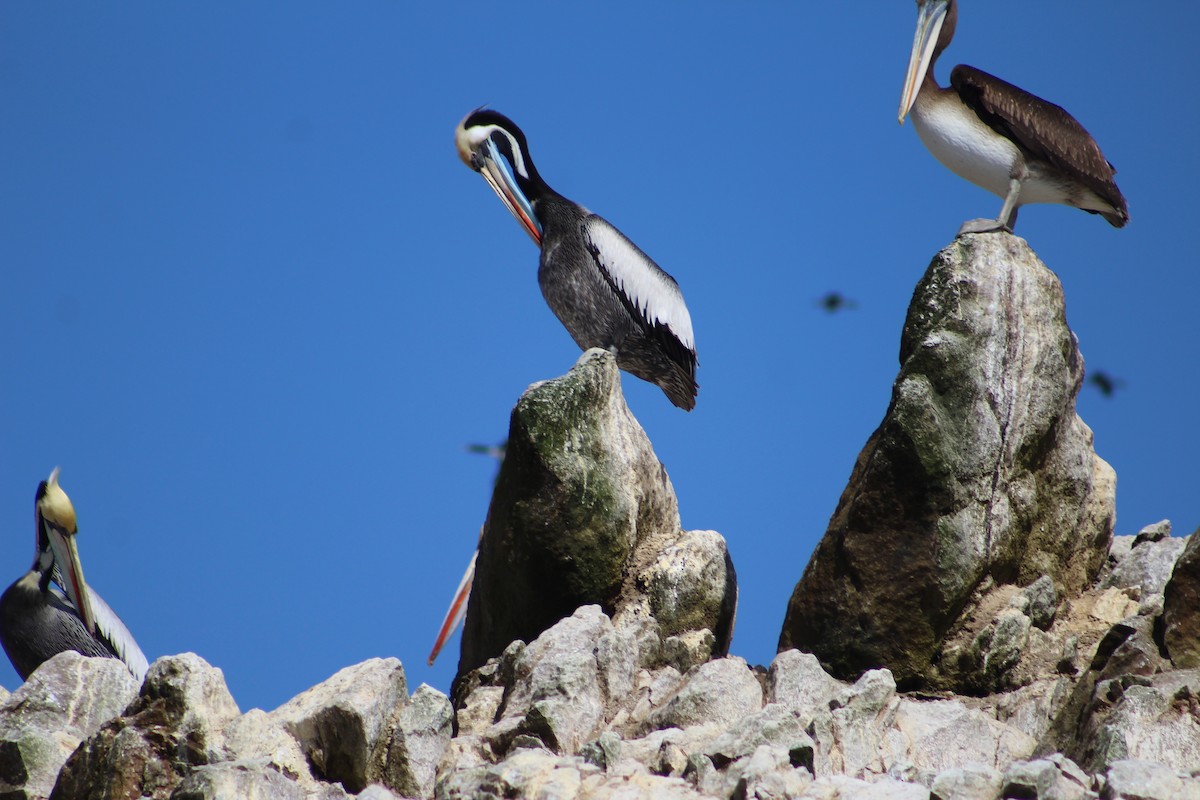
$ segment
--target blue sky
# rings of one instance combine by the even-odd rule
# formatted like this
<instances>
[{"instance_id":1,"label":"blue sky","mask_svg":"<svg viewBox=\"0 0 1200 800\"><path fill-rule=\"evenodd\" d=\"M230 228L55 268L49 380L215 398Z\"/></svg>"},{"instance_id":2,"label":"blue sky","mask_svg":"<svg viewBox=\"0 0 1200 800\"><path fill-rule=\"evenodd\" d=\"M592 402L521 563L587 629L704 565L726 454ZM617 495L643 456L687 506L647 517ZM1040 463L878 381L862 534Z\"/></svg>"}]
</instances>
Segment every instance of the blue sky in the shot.
<instances>
[{"instance_id":1,"label":"blue sky","mask_svg":"<svg viewBox=\"0 0 1200 800\"><path fill-rule=\"evenodd\" d=\"M129 624L149 658L192 650L222 669L241 708L272 708L343 667L373 656L400 657L411 681L447 690L457 661L457 638L432 670L423 661L485 517L495 463L463 448L504 439L510 408L529 383L563 374L579 355L536 287L537 250L481 179L456 159L452 129L464 114L486 102L523 126L540 173L559 191L609 219L679 280L696 326L701 390L695 413L674 409L658 389L626 376L625 394L674 481L685 527L718 529L728 540L742 588L733 652L756 664L771 661L788 597L837 502L856 455L887 407L906 307L923 269L966 218L996 215L1001 202L941 167L895 116L916 14L911 1L847 3L691 4L253 3L228 13L206 3L6 3L0 6L0 560L12 581L32 562L32 502L36 484L57 464L80 517L80 551L88 579ZM957 38L937 69L942 84L956 62L981 67L1069 109L1093 134L1117 169L1133 222L1121 231L1073 208L1024 208L1016 229L1064 282L1069 318L1088 364L1126 382L1110 399L1085 386L1078 408L1118 476L1118 534L1169 517L1181 535L1200 526L1197 319L1196 193L1200 164L1194 4L963 2ZM856 300L857 308L830 316L814 304L831 289ZM0 685L19 684L4 662Z\"/></svg>"}]
</instances>

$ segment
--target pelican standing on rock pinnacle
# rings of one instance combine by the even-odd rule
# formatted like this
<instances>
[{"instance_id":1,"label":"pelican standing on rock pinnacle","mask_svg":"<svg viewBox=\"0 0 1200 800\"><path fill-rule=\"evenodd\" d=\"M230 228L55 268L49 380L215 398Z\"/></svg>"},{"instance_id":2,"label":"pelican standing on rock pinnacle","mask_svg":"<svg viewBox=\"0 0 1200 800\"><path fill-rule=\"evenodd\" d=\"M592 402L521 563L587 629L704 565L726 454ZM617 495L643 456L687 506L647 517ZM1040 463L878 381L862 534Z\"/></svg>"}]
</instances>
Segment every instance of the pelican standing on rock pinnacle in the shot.
<instances>
[{"instance_id":1,"label":"pelican standing on rock pinnacle","mask_svg":"<svg viewBox=\"0 0 1200 800\"><path fill-rule=\"evenodd\" d=\"M691 318L676 281L610 223L552 190L540 176L532 161L524 133L510 119L494 111L480 108L467 116L456 129L456 146L461 160L483 176L541 250L538 281L548 305L582 349L597 347L614 352L618 366L638 377L657 384L676 407L693 410L698 387L695 380L696 354Z\"/></svg>"},{"instance_id":2,"label":"pelican standing on rock pinnacle","mask_svg":"<svg viewBox=\"0 0 1200 800\"><path fill-rule=\"evenodd\" d=\"M58 468L39 484L35 501L36 550L34 563L29 572L10 586L0 597L0 643L23 680L45 661L63 651L74 650L86 656L112 657L121 660L140 682L148 669L148 662L127 628L101 597L86 584L75 543L76 519L72 503L58 483Z\"/></svg>"},{"instance_id":3,"label":"pelican standing on rock pinnacle","mask_svg":"<svg viewBox=\"0 0 1200 800\"><path fill-rule=\"evenodd\" d=\"M939 87L933 75L936 61L952 40L957 20L957 0L917 0L918 21L899 110L900 124L911 111L915 127L923 143L937 159L961 177L1005 199L997 220L971 220L963 224L959 234L1013 229L1019 206L1036 203L1064 204L1103 216L1112 226L1123 227L1129 220L1126 201L1114 180L1115 171L1091 136L1067 111L987 73L961 64L951 71L950 88Z\"/></svg>"}]
</instances>

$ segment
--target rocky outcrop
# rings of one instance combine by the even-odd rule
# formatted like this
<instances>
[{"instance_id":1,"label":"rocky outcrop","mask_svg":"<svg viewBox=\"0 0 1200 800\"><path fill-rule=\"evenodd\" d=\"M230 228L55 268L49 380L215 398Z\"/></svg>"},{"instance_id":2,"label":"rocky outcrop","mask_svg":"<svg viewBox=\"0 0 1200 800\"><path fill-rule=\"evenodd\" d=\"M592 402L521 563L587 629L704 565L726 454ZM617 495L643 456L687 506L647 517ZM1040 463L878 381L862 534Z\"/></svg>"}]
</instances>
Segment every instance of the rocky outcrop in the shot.
<instances>
[{"instance_id":1,"label":"rocky outcrop","mask_svg":"<svg viewBox=\"0 0 1200 800\"><path fill-rule=\"evenodd\" d=\"M829 653L782 649L766 668L724 653L733 614L732 571L719 534L681 531L669 482L618 396L611 356L589 351L569 377L531 388L512 419L519 453L489 512L491 541L522 555L489 552L485 591L531 607L531 598L503 594L500 569L537 599L546 580L562 607L541 619L527 638L486 635L477 626L492 620L518 625L488 604L477 607L471 667L458 676L455 702L426 685L409 694L403 667L396 659L373 659L347 668L274 710L240 713L219 671L192 654L158 660L139 690L119 662L64 653L45 663L0 706L1 797L322 800L422 798L648 798L946 800L1200 798L1200 668L1194 664L1198 538L1172 539L1167 521L1109 541L1111 485L1070 405L1079 363L1059 307L1031 308L1058 297L1012 236L967 237L945 253L924 280L906 330L905 362L891 416L873 439L834 520L840 549L818 570L848 600L842 632L871 634L858 651L834 637L834 654L880 653L897 643L880 629L885 599L938 599L942 606L909 607L922 649L846 677L828 672ZM962 436L981 426L972 446L935 435L943 424ZM897 559L890 572L868 558L871 545ZM821 610L831 598L793 598L793 606ZM867 524L892 525L881 540L863 536ZM559 565L562 575L540 575L532 565ZM969 256L979 275L968 276L957 260ZM1016 367L1034 364L1046 374L1031 377ZM608 599L583 600L603 588Z\"/></svg>"},{"instance_id":2,"label":"rocky outcrop","mask_svg":"<svg viewBox=\"0 0 1200 800\"><path fill-rule=\"evenodd\" d=\"M1009 674L1032 631L1046 626L1062 602L1078 596L1098 576L1112 536L1115 478L1111 468L1093 453L1091 432L1075 413L1074 401L1083 377L1083 362L1066 320L1061 284L1020 239L1013 236L965 235L937 255L914 292L901 342L901 367L885 418L863 449L828 528L791 597L779 647L811 650L839 677L852 678L873 667L888 665L901 685L984 693L1013 686Z\"/></svg>"},{"instance_id":3,"label":"rocky outcrop","mask_svg":"<svg viewBox=\"0 0 1200 800\"><path fill-rule=\"evenodd\" d=\"M5 699L0 718L0 797L48 797L64 763L81 742L96 733L102 725L119 714L137 694L137 685L126 667L117 659L88 659L72 650L57 655L40 666L21 687Z\"/></svg>"},{"instance_id":4,"label":"rocky outcrop","mask_svg":"<svg viewBox=\"0 0 1200 800\"><path fill-rule=\"evenodd\" d=\"M652 616L686 661L699 661L728 652L736 604L736 577L722 537L711 531L681 531L677 502L668 477L645 434L626 406L614 357L604 350L588 350L567 376L531 386L512 411L506 452L483 531L463 632L459 677L499 654L514 640L529 641L583 604L598 604L610 615Z\"/></svg>"},{"instance_id":5,"label":"rocky outcrop","mask_svg":"<svg viewBox=\"0 0 1200 800\"><path fill-rule=\"evenodd\" d=\"M869 670L852 683L829 676L813 654L784 650L764 670L731 656L677 670L653 618L608 616L597 606L584 606L528 643L516 642L469 675L454 737L449 699L425 685L409 696L402 667L393 659L375 659L349 667L271 712L237 713L219 672L191 654L156 661L139 695L122 711L111 695L114 661L63 654L48 662L0 710L0 730L18 730L44 748L60 736L53 720L32 719L29 696L57 696L74 686L69 713L93 732L68 760L51 795L58 798L143 797L201 800L236 797L308 800L452 798L894 798L898 800L1032 798L1183 798L1200 794L1200 715L1190 687L1200 686L1200 672L1166 668L1151 675L1106 675L1117 646L1107 636L1077 680L1064 676L1066 700L1029 691L1041 684L985 698L936 693L902 693L888 669ZM1071 710L1074 691L1085 691L1072 752L1051 752L1055 708ZM1110 628L1133 627L1138 605L1130 599L1132 616ZM48 790L26 789L25 797L45 797ZM1111 574L1130 574L1117 560Z\"/></svg>"}]
</instances>

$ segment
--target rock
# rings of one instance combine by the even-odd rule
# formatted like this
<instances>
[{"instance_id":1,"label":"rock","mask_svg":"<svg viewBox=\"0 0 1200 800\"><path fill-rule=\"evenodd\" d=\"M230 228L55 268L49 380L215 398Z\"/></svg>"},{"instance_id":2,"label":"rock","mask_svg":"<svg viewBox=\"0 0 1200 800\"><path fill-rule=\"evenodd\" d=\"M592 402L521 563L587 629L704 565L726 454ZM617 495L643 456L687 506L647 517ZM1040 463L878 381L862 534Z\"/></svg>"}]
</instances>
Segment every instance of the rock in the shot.
<instances>
[{"instance_id":1,"label":"rock","mask_svg":"<svg viewBox=\"0 0 1200 800\"><path fill-rule=\"evenodd\" d=\"M755 753L761 746L784 752L791 767L804 767L811 773L813 769L815 743L805 730L806 725L800 713L779 704L769 704L761 710L737 721L711 743L704 751L714 765L721 767Z\"/></svg>"},{"instance_id":2,"label":"rock","mask_svg":"<svg viewBox=\"0 0 1200 800\"><path fill-rule=\"evenodd\" d=\"M580 750L580 755L586 762L606 771L620 762L621 758L621 739L615 732L606 731L595 740L584 745Z\"/></svg>"},{"instance_id":3,"label":"rock","mask_svg":"<svg viewBox=\"0 0 1200 800\"><path fill-rule=\"evenodd\" d=\"M841 775L819 777L801 797L808 799L824 800L928 800L931 792L923 786L886 777L871 783Z\"/></svg>"},{"instance_id":4,"label":"rock","mask_svg":"<svg viewBox=\"0 0 1200 800\"><path fill-rule=\"evenodd\" d=\"M931 776L958 766L974 764L1001 769L1015 760L1030 757L1036 750L1037 740L1024 732L1000 722L977 710L969 708L960 700L917 701L903 697L897 706L892 725L896 734L885 733L887 761L884 765L891 774L898 771L911 772L913 779L924 773Z\"/></svg>"},{"instance_id":5,"label":"rock","mask_svg":"<svg viewBox=\"0 0 1200 800\"><path fill-rule=\"evenodd\" d=\"M392 792L385 787L378 784L372 784L362 792L358 794L356 800L402 800L401 796Z\"/></svg>"},{"instance_id":6,"label":"rock","mask_svg":"<svg viewBox=\"0 0 1200 800\"><path fill-rule=\"evenodd\" d=\"M691 662L696 663L728 653L733 630L737 597L736 575L723 538L716 531L684 531L658 554L648 567L635 574L634 581L640 591L629 598L618 616L630 614L649 616L656 620L665 639L707 636L702 650Z\"/></svg>"},{"instance_id":7,"label":"rock","mask_svg":"<svg viewBox=\"0 0 1200 800\"><path fill-rule=\"evenodd\" d=\"M676 498L667 475L644 432L625 405L614 357L603 350L588 350L567 376L531 386L517 403L511 418L507 449L483 531L464 627L457 682L503 650L513 640L529 641L582 605L597 604L612 616L628 608L647 608L670 635L706 628L714 633L718 655L727 650L736 599L735 577L722 540L711 532L681 532Z\"/></svg>"},{"instance_id":8,"label":"rock","mask_svg":"<svg viewBox=\"0 0 1200 800\"><path fill-rule=\"evenodd\" d=\"M439 781L436 797L442 800L474 800L479 797L528 798L540 797L549 800L573 798L579 795L583 771L595 771L594 767L561 760L547 751L534 749L519 749L500 764L453 772Z\"/></svg>"},{"instance_id":9,"label":"rock","mask_svg":"<svg viewBox=\"0 0 1200 800\"><path fill-rule=\"evenodd\" d=\"M185 777L170 795L170 800L221 800L225 798L236 798L240 800L307 800L307 795L296 782L273 770L254 763L233 761L200 766Z\"/></svg>"},{"instance_id":10,"label":"rock","mask_svg":"<svg viewBox=\"0 0 1200 800\"><path fill-rule=\"evenodd\" d=\"M1106 800L1117 800L1122 797L1131 800L1178 800L1183 796L1184 782L1174 771L1160 764L1132 759L1114 761L1107 770L1105 786L1100 796Z\"/></svg>"},{"instance_id":11,"label":"rock","mask_svg":"<svg viewBox=\"0 0 1200 800\"><path fill-rule=\"evenodd\" d=\"M1084 719L1080 741L1075 753L1068 753L1086 767L1097 772L1103 772L1117 761L1131 759L1155 762L1177 770L1195 769L1200 763L1200 669L1168 672L1150 676L1132 676L1107 680L1096 684L1092 700Z\"/></svg>"},{"instance_id":12,"label":"rock","mask_svg":"<svg viewBox=\"0 0 1200 800\"><path fill-rule=\"evenodd\" d=\"M117 797L167 797L194 768L224 760L224 730L240 714L220 671L193 653L158 659L150 668L138 695L121 716L105 724L66 760L50 797L57 800Z\"/></svg>"},{"instance_id":13,"label":"rock","mask_svg":"<svg viewBox=\"0 0 1200 800\"><path fill-rule=\"evenodd\" d=\"M830 711L832 707L844 705L848 692L847 685L833 678L823 670L815 656L795 650L786 650L777 654L768 671L768 685L767 700L798 712L802 718L809 721Z\"/></svg>"},{"instance_id":14,"label":"rock","mask_svg":"<svg viewBox=\"0 0 1200 800\"><path fill-rule=\"evenodd\" d=\"M886 416L863 450L826 532L791 597L779 645L812 651L836 678L853 678L868 668L887 665L902 686L969 688L995 681L972 674L980 664L942 658L942 645L960 627L973 639L972 621L986 626L992 620L970 613L993 578L1024 587L1047 575L1065 600L1080 594L1102 567L1113 529L1114 472L1093 452L1091 432L1075 413L1074 401L1083 377L1083 362L1065 317L1061 285L1020 239L1010 236L964 235L938 254L914 293L901 343L901 367Z\"/></svg>"},{"instance_id":15,"label":"rock","mask_svg":"<svg viewBox=\"0 0 1200 800\"><path fill-rule=\"evenodd\" d=\"M727 727L744 717L760 710L763 702L763 689L742 658L728 657L708 662L689 673L687 682L662 707L651 715L646 728L650 730L672 727L684 728L706 722L714 722Z\"/></svg>"},{"instance_id":16,"label":"rock","mask_svg":"<svg viewBox=\"0 0 1200 800\"><path fill-rule=\"evenodd\" d=\"M1163 625L1163 643L1172 662L1177 668L1191 668L1200 667L1200 535L1192 534L1186 541L1186 545L1175 564L1164 590L1162 619Z\"/></svg>"},{"instance_id":17,"label":"rock","mask_svg":"<svg viewBox=\"0 0 1200 800\"><path fill-rule=\"evenodd\" d=\"M298 741L285 730L281 722L259 709L253 709L232 721L225 730L225 748L233 760L241 761L243 765L256 764L300 783L303 791L316 791L318 782L311 773L308 760Z\"/></svg>"},{"instance_id":18,"label":"rock","mask_svg":"<svg viewBox=\"0 0 1200 800\"><path fill-rule=\"evenodd\" d=\"M0 708L0 797L48 797L62 766L80 743L118 715L136 697L138 686L128 669L117 659L85 657L74 651L64 651L40 665Z\"/></svg>"},{"instance_id":19,"label":"rock","mask_svg":"<svg viewBox=\"0 0 1200 800\"><path fill-rule=\"evenodd\" d=\"M309 762L313 775L320 780L340 782L347 791L358 794L370 783L384 780L389 738L397 727L399 715L407 703L406 679L402 665L397 659L374 658L357 665L343 669L322 683L309 689L268 714L296 739Z\"/></svg>"},{"instance_id":20,"label":"rock","mask_svg":"<svg viewBox=\"0 0 1200 800\"><path fill-rule=\"evenodd\" d=\"M436 778L436 769L450 741L454 713L447 696L423 683L400 712L394 732L387 748L384 783L406 797L428 798L433 796Z\"/></svg>"},{"instance_id":21,"label":"rock","mask_svg":"<svg viewBox=\"0 0 1200 800\"><path fill-rule=\"evenodd\" d=\"M764 744L755 749L753 753L739 759L729 767L725 773L710 772L698 786L708 797L775 798L800 797L814 780L808 769L798 768L791 762L787 749L768 746Z\"/></svg>"},{"instance_id":22,"label":"rock","mask_svg":"<svg viewBox=\"0 0 1200 800\"><path fill-rule=\"evenodd\" d=\"M1040 800L1083 800L1091 795L1089 779L1069 760L1060 758L1058 762L1044 759L1027 762L1019 761L1014 763L1004 772L1003 797L1036 798Z\"/></svg>"},{"instance_id":23,"label":"rock","mask_svg":"<svg viewBox=\"0 0 1200 800\"><path fill-rule=\"evenodd\" d=\"M957 767L945 770L937 775L931 786L931 797L937 800L999 800L1003 783L1001 772L995 769L977 764L969 764L963 767Z\"/></svg>"},{"instance_id":24,"label":"rock","mask_svg":"<svg viewBox=\"0 0 1200 800\"><path fill-rule=\"evenodd\" d=\"M1042 576L1022 590L1022 606L1020 610L1028 616L1034 626L1042 630L1048 629L1053 622L1057 613L1058 601L1058 595L1052 579L1048 576Z\"/></svg>"},{"instance_id":25,"label":"rock","mask_svg":"<svg viewBox=\"0 0 1200 800\"><path fill-rule=\"evenodd\" d=\"M584 606L554 625L525 648L516 662L514 677L500 724L511 723L512 735L523 733L538 737L546 747L559 753L574 754L588 740L604 718L607 697L601 685L596 645L604 635L612 633L614 627L598 606Z\"/></svg>"},{"instance_id":26,"label":"rock","mask_svg":"<svg viewBox=\"0 0 1200 800\"><path fill-rule=\"evenodd\" d=\"M1172 527L1169 520L1165 519L1158 522L1146 526L1136 535L1132 546L1135 547L1145 542L1157 542L1170 537Z\"/></svg>"},{"instance_id":27,"label":"rock","mask_svg":"<svg viewBox=\"0 0 1200 800\"><path fill-rule=\"evenodd\" d=\"M1128 589L1137 587L1140 608L1144 611L1156 610L1161 607L1164 591L1173 569L1185 546L1187 540L1161 536L1163 524L1168 534L1170 529L1169 523L1164 521L1156 526L1151 526L1138 534L1129 552L1114 562L1101 582L1101 586ZM1152 529L1158 529L1150 534L1146 532Z\"/></svg>"}]
</instances>

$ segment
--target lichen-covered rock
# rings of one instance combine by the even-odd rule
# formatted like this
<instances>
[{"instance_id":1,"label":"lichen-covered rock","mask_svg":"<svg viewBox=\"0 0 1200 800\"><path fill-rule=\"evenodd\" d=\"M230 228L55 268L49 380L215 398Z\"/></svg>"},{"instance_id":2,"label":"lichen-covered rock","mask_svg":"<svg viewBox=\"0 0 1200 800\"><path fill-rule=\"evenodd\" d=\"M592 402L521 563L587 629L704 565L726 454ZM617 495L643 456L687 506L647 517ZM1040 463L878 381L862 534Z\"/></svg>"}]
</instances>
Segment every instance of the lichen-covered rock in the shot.
<instances>
[{"instance_id":1,"label":"lichen-covered rock","mask_svg":"<svg viewBox=\"0 0 1200 800\"><path fill-rule=\"evenodd\" d=\"M119 714L137 694L137 683L124 665L116 659L85 657L74 651L63 651L40 665L0 708L0 797L48 797L60 770L77 745Z\"/></svg>"},{"instance_id":2,"label":"lichen-covered rock","mask_svg":"<svg viewBox=\"0 0 1200 800\"><path fill-rule=\"evenodd\" d=\"M360 793L368 784L384 779L388 742L396 728L399 715L408 701L406 680L403 667L397 659L375 658L344 669L320 684L307 690L270 713L270 717L294 737L305 754L315 777L321 780L340 782L349 792Z\"/></svg>"},{"instance_id":3,"label":"lichen-covered rock","mask_svg":"<svg viewBox=\"0 0 1200 800\"><path fill-rule=\"evenodd\" d=\"M529 641L582 605L598 604L611 616L627 609L643 609L654 616L668 635L704 629L714 632L716 655L726 652L732 630L737 584L722 540L711 532L682 533L674 491L645 434L626 406L614 357L604 350L587 350L567 376L531 386L513 409L506 452L484 527L463 631L458 680L504 650L512 640Z\"/></svg>"},{"instance_id":4,"label":"lichen-covered rock","mask_svg":"<svg viewBox=\"0 0 1200 800\"><path fill-rule=\"evenodd\" d=\"M853 678L868 668L887 665L901 685L975 689L981 681L973 673L990 665L940 658L942 643L971 618L966 612L986 578L1026 586L1048 575L1063 598L1073 597L1085 588L1102 567L1112 533L1115 480L1111 469L1093 452L1091 432L1075 413L1074 401L1083 377L1083 362L1066 320L1061 285L1020 238L996 235L964 235L937 255L914 293L901 343L901 368L885 418L862 451L826 533L791 597L779 649L795 647L815 653L836 677Z\"/></svg>"},{"instance_id":5,"label":"lichen-covered rock","mask_svg":"<svg viewBox=\"0 0 1200 800\"><path fill-rule=\"evenodd\" d=\"M121 716L104 725L69 757L50 796L56 800L98 800L115 797L146 797L164 800L194 768L224 760L224 730L240 713L225 683L223 673L195 654L159 658L149 669L138 695Z\"/></svg>"},{"instance_id":6,"label":"lichen-covered rock","mask_svg":"<svg viewBox=\"0 0 1200 800\"><path fill-rule=\"evenodd\" d=\"M1163 603L1163 643L1172 662L1176 667L1187 669L1200 667L1200 535L1193 533L1186 541L1186 546L1178 557L1164 590Z\"/></svg>"}]
</instances>

